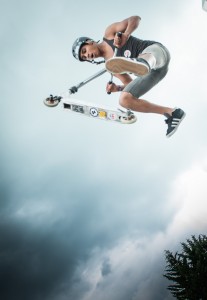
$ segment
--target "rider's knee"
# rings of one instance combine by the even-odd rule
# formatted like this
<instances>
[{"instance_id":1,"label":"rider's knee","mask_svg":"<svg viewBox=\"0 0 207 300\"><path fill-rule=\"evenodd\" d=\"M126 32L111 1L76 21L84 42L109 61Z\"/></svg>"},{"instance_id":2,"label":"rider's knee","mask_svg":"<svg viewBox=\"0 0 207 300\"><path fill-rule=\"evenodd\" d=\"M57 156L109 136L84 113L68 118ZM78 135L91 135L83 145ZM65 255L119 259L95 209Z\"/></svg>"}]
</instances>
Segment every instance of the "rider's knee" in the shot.
<instances>
[{"instance_id":1,"label":"rider's knee","mask_svg":"<svg viewBox=\"0 0 207 300\"><path fill-rule=\"evenodd\" d=\"M130 108L131 101L130 97L131 98L130 94L126 93L121 93L119 100L119 104L123 107L126 108Z\"/></svg>"}]
</instances>

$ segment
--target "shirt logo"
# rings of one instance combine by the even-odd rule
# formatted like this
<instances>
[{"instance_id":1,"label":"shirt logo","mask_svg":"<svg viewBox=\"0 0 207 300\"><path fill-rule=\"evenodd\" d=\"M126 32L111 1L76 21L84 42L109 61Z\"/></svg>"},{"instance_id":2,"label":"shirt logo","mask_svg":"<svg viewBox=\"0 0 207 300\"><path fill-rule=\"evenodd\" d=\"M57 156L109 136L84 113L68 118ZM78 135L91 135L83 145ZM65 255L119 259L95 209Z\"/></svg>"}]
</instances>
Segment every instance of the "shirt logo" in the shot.
<instances>
[{"instance_id":1,"label":"shirt logo","mask_svg":"<svg viewBox=\"0 0 207 300\"><path fill-rule=\"evenodd\" d=\"M124 57L129 58L131 55L131 51L129 50L125 50L124 55Z\"/></svg>"}]
</instances>

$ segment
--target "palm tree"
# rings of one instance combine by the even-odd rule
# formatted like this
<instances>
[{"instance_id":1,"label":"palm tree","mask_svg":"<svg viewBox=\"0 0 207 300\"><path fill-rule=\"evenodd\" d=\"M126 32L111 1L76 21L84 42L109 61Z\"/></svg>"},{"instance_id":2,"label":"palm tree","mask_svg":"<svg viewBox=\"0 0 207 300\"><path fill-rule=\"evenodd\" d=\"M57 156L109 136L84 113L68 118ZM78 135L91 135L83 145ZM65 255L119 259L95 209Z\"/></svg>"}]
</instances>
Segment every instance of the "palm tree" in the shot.
<instances>
[{"instance_id":1,"label":"palm tree","mask_svg":"<svg viewBox=\"0 0 207 300\"><path fill-rule=\"evenodd\" d=\"M182 248L182 252L180 253L177 252L174 254L168 250L165 251L165 258L167 263L164 276L169 280L174 283L168 286L168 288L174 297L180 300L207 300L207 236L203 235L199 235L197 239L194 235L190 238L192 239L187 239L187 242L181 244Z\"/></svg>"}]
</instances>

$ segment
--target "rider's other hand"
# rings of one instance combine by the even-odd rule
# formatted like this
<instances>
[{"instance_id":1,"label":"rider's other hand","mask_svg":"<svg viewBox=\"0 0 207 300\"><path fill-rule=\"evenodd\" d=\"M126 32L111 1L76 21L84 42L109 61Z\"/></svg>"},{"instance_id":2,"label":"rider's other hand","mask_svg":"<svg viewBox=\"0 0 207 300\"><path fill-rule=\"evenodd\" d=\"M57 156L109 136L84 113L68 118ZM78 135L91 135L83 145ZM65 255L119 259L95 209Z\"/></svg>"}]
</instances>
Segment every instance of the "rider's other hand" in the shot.
<instances>
[{"instance_id":1,"label":"rider's other hand","mask_svg":"<svg viewBox=\"0 0 207 300\"><path fill-rule=\"evenodd\" d=\"M123 46L127 41L129 37L124 33L122 33L120 37L118 34L115 35L114 40L114 46L118 48L124 47Z\"/></svg>"},{"instance_id":2,"label":"rider's other hand","mask_svg":"<svg viewBox=\"0 0 207 300\"><path fill-rule=\"evenodd\" d=\"M119 91L118 90L118 85L117 85L114 83L108 82L106 88L106 92L110 94L110 93L115 92Z\"/></svg>"}]
</instances>

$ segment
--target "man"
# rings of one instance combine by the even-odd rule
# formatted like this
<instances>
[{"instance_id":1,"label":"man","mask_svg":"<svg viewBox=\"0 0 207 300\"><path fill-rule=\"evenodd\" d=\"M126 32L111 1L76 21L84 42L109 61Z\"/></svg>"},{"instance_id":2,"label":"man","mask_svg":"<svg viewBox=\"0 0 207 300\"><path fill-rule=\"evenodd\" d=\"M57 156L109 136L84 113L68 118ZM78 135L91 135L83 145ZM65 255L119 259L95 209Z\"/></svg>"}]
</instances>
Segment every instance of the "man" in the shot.
<instances>
[{"instance_id":1,"label":"man","mask_svg":"<svg viewBox=\"0 0 207 300\"><path fill-rule=\"evenodd\" d=\"M168 126L166 136L170 137L176 130L185 116L185 112L179 108L175 109L170 107L166 107L154 104L139 97L147 92L161 80L164 78L168 71L168 67L170 60L170 54L166 47L160 43L153 41L139 39L131 35L134 30L138 28L141 18L138 16L132 16L122 21L114 23L107 27L102 42L96 42L92 39L87 37L82 37L76 40L72 47L73 56L80 61L86 61L94 63L100 63L94 60L101 57L105 60L106 69L115 76L120 79L123 85L117 85L110 81L105 88L108 93L115 92L121 92L119 101L120 105L133 111L147 113L154 113L163 115L167 118L165 121ZM137 75L134 80L130 75L130 73ZM118 52L114 58L115 47Z\"/></svg>"}]
</instances>

